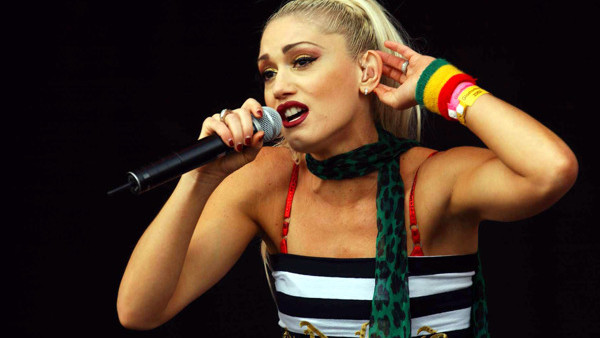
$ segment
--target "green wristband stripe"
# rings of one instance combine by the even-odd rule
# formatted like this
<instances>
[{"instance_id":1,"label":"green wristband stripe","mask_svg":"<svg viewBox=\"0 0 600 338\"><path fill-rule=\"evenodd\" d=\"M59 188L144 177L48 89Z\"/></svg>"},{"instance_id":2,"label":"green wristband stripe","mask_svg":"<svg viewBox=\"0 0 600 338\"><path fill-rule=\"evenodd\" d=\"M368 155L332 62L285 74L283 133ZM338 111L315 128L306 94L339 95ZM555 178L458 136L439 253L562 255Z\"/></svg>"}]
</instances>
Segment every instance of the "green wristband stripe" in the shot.
<instances>
[{"instance_id":1,"label":"green wristband stripe","mask_svg":"<svg viewBox=\"0 0 600 338\"><path fill-rule=\"evenodd\" d=\"M428 65L426 69L421 74L417 83L415 97L416 101L421 105L425 104L424 103L423 99L424 95L424 92L426 85L433 74L441 67L449 63L444 59L438 58Z\"/></svg>"}]
</instances>

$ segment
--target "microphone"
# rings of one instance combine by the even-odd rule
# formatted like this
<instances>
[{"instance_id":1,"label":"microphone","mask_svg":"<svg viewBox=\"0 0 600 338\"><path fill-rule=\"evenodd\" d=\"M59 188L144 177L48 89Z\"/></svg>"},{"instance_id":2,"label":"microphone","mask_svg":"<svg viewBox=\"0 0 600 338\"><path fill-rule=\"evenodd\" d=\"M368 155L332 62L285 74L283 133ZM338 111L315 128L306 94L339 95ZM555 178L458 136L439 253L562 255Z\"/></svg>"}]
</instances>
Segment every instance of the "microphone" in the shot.
<instances>
[{"instance_id":1,"label":"microphone","mask_svg":"<svg viewBox=\"0 0 600 338\"><path fill-rule=\"evenodd\" d=\"M127 173L127 183L111 190L107 194L109 196L128 189L135 194L141 194L180 176L185 173L201 166L223 156L232 151L232 148L228 147L217 134L213 134L196 141L183 149L137 170L131 171ZM282 122L281 117L278 112L269 107L262 107L263 111L263 117L259 119L252 117L252 120L254 132L264 131L264 142L270 142L279 136L282 126Z\"/></svg>"}]
</instances>

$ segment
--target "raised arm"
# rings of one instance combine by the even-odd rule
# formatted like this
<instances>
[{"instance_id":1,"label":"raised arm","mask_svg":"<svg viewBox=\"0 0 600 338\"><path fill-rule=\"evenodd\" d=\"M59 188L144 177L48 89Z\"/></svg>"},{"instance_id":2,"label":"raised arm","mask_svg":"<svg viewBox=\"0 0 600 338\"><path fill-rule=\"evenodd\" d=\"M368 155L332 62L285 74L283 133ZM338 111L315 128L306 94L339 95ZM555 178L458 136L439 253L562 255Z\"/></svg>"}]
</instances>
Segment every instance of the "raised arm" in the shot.
<instances>
[{"instance_id":1,"label":"raised arm","mask_svg":"<svg viewBox=\"0 0 600 338\"><path fill-rule=\"evenodd\" d=\"M216 283L232 266L258 231L258 225L253 221L247 202L252 191L248 180L243 177L243 165L253 160L262 145L262 132L252 135L251 116L260 117L260 103L249 99L242 108L229 115L223 122L218 115L206 119L202 129L201 138L217 132L227 144L231 140L231 146L237 148L238 153L221 159L182 176L171 196L139 240L130 258L122 279L117 300L117 311L122 325L134 329L149 329L157 327L170 319L188 304Z\"/></svg>"},{"instance_id":2,"label":"raised arm","mask_svg":"<svg viewBox=\"0 0 600 338\"><path fill-rule=\"evenodd\" d=\"M484 95L469 108L465 125L484 142L493 154L470 154L474 151L457 149L456 156L468 160L474 157L471 165L457 171L456 180L452 190L451 209L454 213L468 212L480 219L503 221L514 221L532 216L546 209L555 203L569 190L576 180L578 168L576 157L566 144L555 134L533 118L517 108L491 95Z\"/></svg>"},{"instance_id":3,"label":"raised arm","mask_svg":"<svg viewBox=\"0 0 600 338\"><path fill-rule=\"evenodd\" d=\"M475 220L487 220L510 221L525 218L536 214L549 207L564 195L574 183L577 175L578 165L574 154L558 136L523 111L490 94L484 94L476 99L466 110L464 124L485 143L488 149L461 147L445 151L427 162L428 170L435 171L435 180L447 195L448 201L446 210L452 216L467 216ZM421 75L435 59L417 53L407 47L397 43L387 42L387 47L398 52L402 57L395 56L384 52L378 52L384 64L383 73L401 83L397 89L380 84L375 91L382 102L397 108L405 108L417 104L416 98L417 84ZM408 59L407 73L402 73L402 65Z\"/></svg>"}]
</instances>

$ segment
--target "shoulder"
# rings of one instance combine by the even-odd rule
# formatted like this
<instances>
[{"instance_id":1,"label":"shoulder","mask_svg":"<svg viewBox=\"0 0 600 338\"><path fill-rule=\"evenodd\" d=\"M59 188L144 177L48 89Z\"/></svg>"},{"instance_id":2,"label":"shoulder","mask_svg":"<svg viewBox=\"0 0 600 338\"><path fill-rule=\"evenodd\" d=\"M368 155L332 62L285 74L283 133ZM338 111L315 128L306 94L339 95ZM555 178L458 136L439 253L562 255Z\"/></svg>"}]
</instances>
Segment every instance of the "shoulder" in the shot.
<instances>
[{"instance_id":1,"label":"shoulder","mask_svg":"<svg viewBox=\"0 0 600 338\"><path fill-rule=\"evenodd\" d=\"M431 224L436 223L436 220L442 220L446 223L455 216L464 217L463 209L455 209L452 201L456 201L456 193L460 186L460 182L465 182L465 178L476 168L496 157L489 149L476 147L457 147L437 152L435 156L429 157L434 150L428 148L416 147L406 153L406 162L401 164L401 173L405 186L406 194L411 189L418 169L418 182L415 188L415 194L421 196L417 200L417 207L426 201L427 207L427 212L431 214ZM421 220L425 220L425 213L421 210Z\"/></svg>"},{"instance_id":2,"label":"shoulder","mask_svg":"<svg viewBox=\"0 0 600 338\"><path fill-rule=\"evenodd\" d=\"M223 183L230 185L234 185L239 188L257 191L267 191L277 187L284 183L287 186L294 164L289 149L282 147L263 147L258 154L255 159L227 177Z\"/></svg>"},{"instance_id":3,"label":"shoulder","mask_svg":"<svg viewBox=\"0 0 600 338\"><path fill-rule=\"evenodd\" d=\"M496 157L491 151L485 148L473 147L457 147L439 151L430 148L422 147L414 147L402 155L400 161L400 172L406 191L410 190L418 170L418 185L417 190L429 196L425 199L431 202L431 199L439 199L441 204L447 204L456 188L456 183L464 176L469 174L473 169Z\"/></svg>"},{"instance_id":4,"label":"shoulder","mask_svg":"<svg viewBox=\"0 0 600 338\"><path fill-rule=\"evenodd\" d=\"M407 151L400 156L400 173L402 178L405 183L411 183L416 172L429 156L437 151L433 149L425 147L417 146Z\"/></svg>"},{"instance_id":5,"label":"shoulder","mask_svg":"<svg viewBox=\"0 0 600 338\"><path fill-rule=\"evenodd\" d=\"M402 155L400 161L400 171L403 178L413 176L419 169L419 176L436 176L442 179L447 180L458 175L461 172L496 157L489 149L477 147L463 146L440 151L425 147L414 147ZM435 156L429 156L435 153Z\"/></svg>"},{"instance_id":6,"label":"shoulder","mask_svg":"<svg viewBox=\"0 0 600 338\"><path fill-rule=\"evenodd\" d=\"M468 146L461 146L441 151L433 157L422 163L422 170L419 171L419 177L423 172L423 177L429 176L436 177L440 180L451 182L455 182L457 178L482 164L483 163L496 157L495 154L488 149L484 148Z\"/></svg>"},{"instance_id":7,"label":"shoulder","mask_svg":"<svg viewBox=\"0 0 600 338\"><path fill-rule=\"evenodd\" d=\"M282 147L263 147L253 161L245 165L227 177L218 187L218 196L229 203L229 207L235 207L260 224L267 213L274 212L269 208L273 208L282 201L284 202L294 164L289 149Z\"/></svg>"},{"instance_id":8,"label":"shoulder","mask_svg":"<svg viewBox=\"0 0 600 338\"><path fill-rule=\"evenodd\" d=\"M254 160L235 172L227 178L225 192L235 191L235 202L239 210L252 220L260 229L262 239L266 242L271 252L277 252L277 239L281 231L281 222L284 212L286 198L294 164L290 150L284 147L263 147Z\"/></svg>"},{"instance_id":9,"label":"shoulder","mask_svg":"<svg viewBox=\"0 0 600 338\"><path fill-rule=\"evenodd\" d=\"M272 185L280 181L288 181L294 166L294 162L290 150L285 147L263 147L254 160L239 171L244 175L251 175L260 183Z\"/></svg>"}]
</instances>

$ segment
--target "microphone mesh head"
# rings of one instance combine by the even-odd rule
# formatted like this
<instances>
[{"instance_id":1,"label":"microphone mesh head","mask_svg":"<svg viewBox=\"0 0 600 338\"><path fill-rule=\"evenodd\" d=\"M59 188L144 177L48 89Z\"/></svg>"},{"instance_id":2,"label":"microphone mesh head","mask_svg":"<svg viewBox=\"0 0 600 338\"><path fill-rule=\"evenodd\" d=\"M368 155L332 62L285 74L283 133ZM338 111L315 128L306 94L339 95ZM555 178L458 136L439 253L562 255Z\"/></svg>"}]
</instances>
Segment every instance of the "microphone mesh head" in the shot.
<instances>
[{"instance_id":1,"label":"microphone mesh head","mask_svg":"<svg viewBox=\"0 0 600 338\"><path fill-rule=\"evenodd\" d=\"M262 107L263 111L263 117L259 119L253 118L253 123L256 131L262 130L265 134L264 138L264 142L269 142L273 140L279 136L281 131L282 126L282 122L281 117L277 111L269 107Z\"/></svg>"}]
</instances>

